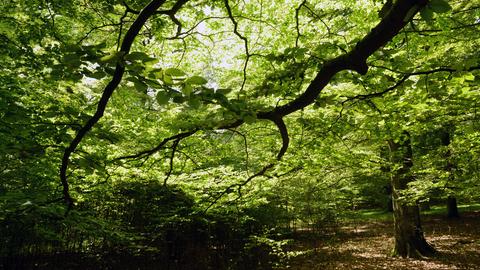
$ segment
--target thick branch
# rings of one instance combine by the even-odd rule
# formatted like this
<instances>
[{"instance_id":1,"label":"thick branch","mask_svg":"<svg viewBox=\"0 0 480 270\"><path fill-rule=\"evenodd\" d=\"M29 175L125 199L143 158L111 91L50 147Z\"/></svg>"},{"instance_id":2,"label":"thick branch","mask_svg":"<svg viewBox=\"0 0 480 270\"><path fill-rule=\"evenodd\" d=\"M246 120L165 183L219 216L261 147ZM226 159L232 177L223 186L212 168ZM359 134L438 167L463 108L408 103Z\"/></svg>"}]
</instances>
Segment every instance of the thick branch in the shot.
<instances>
[{"instance_id":1,"label":"thick branch","mask_svg":"<svg viewBox=\"0 0 480 270\"><path fill-rule=\"evenodd\" d=\"M274 121L282 136L283 145L277 157L279 159L283 156L288 146L288 133L282 117L302 109L313 103L323 89L338 72L345 70L352 70L364 75L368 70L366 59L397 35L411 18L415 14L427 4L429 0L397 0L389 12L372 31L356 44L353 50L324 63L320 70L305 91L295 99L270 111L259 112L256 116L260 119L268 119ZM105 89L98 105L97 110L65 150L60 171L60 176L63 186L64 198L69 208L73 205L73 201L69 194L68 183L66 173L70 156L84 137L103 115L106 106L111 95L121 81L125 68L119 63L116 68L112 79ZM171 10L155 12L166 0L154 0L143 9L126 34L120 49L124 54L128 53L135 38L148 18L156 13L172 15L188 0L178 0ZM244 78L249 55L247 39L238 33L236 21L232 19L235 34L245 42L247 57L244 69ZM263 174L274 165L270 163L261 171L247 179L246 184L255 177ZM222 128L229 128L236 127L244 123L240 120ZM232 12L228 5L228 0L224 0L226 4L228 16L233 19ZM197 130L193 130L184 134L193 133Z\"/></svg>"},{"instance_id":2,"label":"thick branch","mask_svg":"<svg viewBox=\"0 0 480 270\"><path fill-rule=\"evenodd\" d=\"M276 118L274 118L273 121L278 128L282 138L282 146L278 154L277 155L277 160L281 160L281 159L286 152L288 148L289 144L289 137L287 128L282 118L280 117Z\"/></svg>"},{"instance_id":3,"label":"thick branch","mask_svg":"<svg viewBox=\"0 0 480 270\"><path fill-rule=\"evenodd\" d=\"M288 134L286 126L282 118L287 115L302 109L313 103L323 89L330 81L334 75L343 70L351 70L356 71L362 75L367 73L368 69L366 62L367 58L391 40L406 25L413 15L425 6L429 2L426 0L398 0L395 4L377 26L372 29L370 33L357 43L353 50L326 62L304 92L294 100L284 105L278 107L270 111L265 111L257 113L257 118L269 120L273 121L277 126L282 137L282 147L277 155L277 159L281 159L287 150L289 142ZM242 40L246 41L246 38L240 35L237 30L237 24L233 17L228 0L224 0L229 16L234 25L234 31ZM240 126L243 122L241 119L229 125L218 128L221 129L226 129ZM266 168L260 175L273 166L273 164L269 164ZM143 153L154 153L150 150Z\"/></svg>"},{"instance_id":4,"label":"thick branch","mask_svg":"<svg viewBox=\"0 0 480 270\"><path fill-rule=\"evenodd\" d=\"M343 70L353 70L363 75L367 73L368 69L366 62L367 58L397 35L410 19L406 17L412 16L427 4L428 0L403 0L405 1L398 0L391 10L374 29L358 43L352 51L326 62L312 81L303 94L292 101L271 111L261 112L256 115L260 119L267 119L273 121L277 126L281 134L283 143L280 151L276 158L280 160L287 150L289 141L287 129L283 121L282 117L302 109L307 106L313 103L320 93L323 88L328 84L335 74ZM240 188L249 182L254 178L265 174L266 171L274 166L272 162L242 183L233 185L228 188L217 197L209 206L205 211L215 204L221 197L230 192L231 188L236 186Z\"/></svg>"},{"instance_id":5,"label":"thick branch","mask_svg":"<svg viewBox=\"0 0 480 270\"><path fill-rule=\"evenodd\" d=\"M67 178L67 170L71 154L73 153L83 138L100 119L103 115L108 102L111 96L121 81L125 70L123 63L117 63L112 79L107 85L104 90L101 98L98 104L96 112L78 132L75 137L71 142L69 146L65 149L60 170L60 178L63 188L64 199L69 209L72 209L74 203L72 198L69 193L69 186ZM120 50L123 54L128 54L134 40L149 17L153 15L156 10L163 4L165 3L165 0L153 0L142 10L125 35Z\"/></svg>"},{"instance_id":6,"label":"thick branch","mask_svg":"<svg viewBox=\"0 0 480 270\"><path fill-rule=\"evenodd\" d=\"M410 18L406 18L415 14L429 2L426 0L398 0L393 6L388 14L381 20L379 24L375 27L361 40L356 45L353 50L346 54L337 57L325 63L307 88L302 94L292 101L286 104L276 108L272 111L262 112L258 113L258 118L270 119L274 115L284 116L300 110L313 103L323 89L338 72L345 70L353 70L363 75L367 73L368 69L366 62L367 58L383 46L399 33L402 28L407 24Z\"/></svg>"}]
</instances>

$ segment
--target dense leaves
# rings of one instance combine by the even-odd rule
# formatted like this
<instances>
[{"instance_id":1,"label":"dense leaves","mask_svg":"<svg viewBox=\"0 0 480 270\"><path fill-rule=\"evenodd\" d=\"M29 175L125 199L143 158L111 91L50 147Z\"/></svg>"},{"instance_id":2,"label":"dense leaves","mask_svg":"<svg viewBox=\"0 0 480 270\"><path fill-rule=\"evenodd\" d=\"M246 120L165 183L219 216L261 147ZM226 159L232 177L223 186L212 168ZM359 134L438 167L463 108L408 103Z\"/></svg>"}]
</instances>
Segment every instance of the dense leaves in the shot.
<instances>
[{"instance_id":1,"label":"dense leaves","mask_svg":"<svg viewBox=\"0 0 480 270\"><path fill-rule=\"evenodd\" d=\"M397 194L400 201L410 205L418 203L442 203L453 196L462 202L478 201L480 130L477 112L480 95L480 1L470 1L377 1L236 1L136 1L5 1L0 3L0 241L0 257L60 254L76 254L78 260L89 258L93 265L103 258L105 267L122 261L123 254L140 260L151 255L152 261L168 261L171 269L269 268L287 263L285 249L292 231L309 229L319 234L329 233L351 210L374 207L387 208L392 189L389 181L403 166L393 160L387 142L399 143L408 131L413 152L408 185Z\"/></svg>"}]
</instances>

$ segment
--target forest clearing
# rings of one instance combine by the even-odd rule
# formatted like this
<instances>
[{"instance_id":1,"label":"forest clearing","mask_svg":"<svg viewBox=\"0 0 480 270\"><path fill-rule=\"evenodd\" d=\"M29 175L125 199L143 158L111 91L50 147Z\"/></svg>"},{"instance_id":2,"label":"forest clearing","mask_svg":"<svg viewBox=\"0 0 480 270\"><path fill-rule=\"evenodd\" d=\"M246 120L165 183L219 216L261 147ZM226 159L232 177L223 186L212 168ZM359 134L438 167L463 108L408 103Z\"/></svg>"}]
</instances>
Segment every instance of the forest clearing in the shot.
<instances>
[{"instance_id":1,"label":"forest clearing","mask_svg":"<svg viewBox=\"0 0 480 270\"><path fill-rule=\"evenodd\" d=\"M322 244L318 241L298 248L299 251L303 250L307 253L294 259L289 269L391 269L433 269L437 270L460 269L478 269L480 265L480 211L464 213L461 219L448 219L443 215L436 214L425 217L423 221L426 237L435 247L438 251L437 255L431 258L404 258L391 256L393 243L392 226L392 220L375 221L371 220L363 220L352 226L341 227L338 235L332 240L327 240L327 244Z\"/></svg>"}]
</instances>

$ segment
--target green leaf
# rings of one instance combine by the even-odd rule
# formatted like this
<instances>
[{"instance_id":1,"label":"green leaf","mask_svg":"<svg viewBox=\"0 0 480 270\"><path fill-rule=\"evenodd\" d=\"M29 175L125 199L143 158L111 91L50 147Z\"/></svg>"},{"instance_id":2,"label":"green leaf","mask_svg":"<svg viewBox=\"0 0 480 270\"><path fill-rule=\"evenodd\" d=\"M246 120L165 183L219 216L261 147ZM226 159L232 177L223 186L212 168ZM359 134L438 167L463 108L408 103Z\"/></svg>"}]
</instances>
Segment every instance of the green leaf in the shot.
<instances>
[{"instance_id":1,"label":"green leaf","mask_svg":"<svg viewBox=\"0 0 480 270\"><path fill-rule=\"evenodd\" d=\"M87 76L95 79L101 79L105 77L106 75L106 73L102 71L96 71L92 73Z\"/></svg>"},{"instance_id":2,"label":"green leaf","mask_svg":"<svg viewBox=\"0 0 480 270\"><path fill-rule=\"evenodd\" d=\"M148 76L150 77L158 79L162 80L162 79L164 75L164 71L161 69L156 69L151 72L150 71L150 75L153 75L153 77L152 76Z\"/></svg>"},{"instance_id":3,"label":"green leaf","mask_svg":"<svg viewBox=\"0 0 480 270\"><path fill-rule=\"evenodd\" d=\"M140 81L135 81L134 84L135 88L140 92L142 93L146 93L148 88L148 85Z\"/></svg>"},{"instance_id":4,"label":"green leaf","mask_svg":"<svg viewBox=\"0 0 480 270\"><path fill-rule=\"evenodd\" d=\"M167 74L173 77L181 77L186 75L186 73L179 69L173 68L169 68L165 70L165 74Z\"/></svg>"},{"instance_id":5,"label":"green leaf","mask_svg":"<svg viewBox=\"0 0 480 270\"><path fill-rule=\"evenodd\" d=\"M230 104L226 96L225 96L220 93L217 92L213 94L213 98L218 101L218 103L224 107L228 107Z\"/></svg>"},{"instance_id":6,"label":"green leaf","mask_svg":"<svg viewBox=\"0 0 480 270\"><path fill-rule=\"evenodd\" d=\"M161 80L166 84L169 85L173 85L173 80L171 76L166 74L164 74Z\"/></svg>"},{"instance_id":7,"label":"green leaf","mask_svg":"<svg viewBox=\"0 0 480 270\"><path fill-rule=\"evenodd\" d=\"M164 105L168 103L170 98L170 97L167 93L163 91L159 91L156 96L156 99L159 105Z\"/></svg>"},{"instance_id":8,"label":"green leaf","mask_svg":"<svg viewBox=\"0 0 480 270\"><path fill-rule=\"evenodd\" d=\"M433 10L431 9L427 6L428 7L423 8L420 12L421 18L425 21L431 21L433 18Z\"/></svg>"},{"instance_id":9,"label":"green leaf","mask_svg":"<svg viewBox=\"0 0 480 270\"><path fill-rule=\"evenodd\" d=\"M429 6L434 12L439 13L444 13L450 11L452 8L447 1L443 0L431 0L429 4L428 4Z\"/></svg>"},{"instance_id":10,"label":"green leaf","mask_svg":"<svg viewBox=\"0 0 480 270\"><path fill-rule=\"evenodd\" d=\"M223 89L216 89L215 93L216 92L219 93L223 95L226 95L232 91L232 89L230 88L227 88Z\"/></svg>"},{"instance_id":11,"label":"green leaf","mask_svg":"<svg viewBox=\"0 0 480 270\"><path fill-rule=\"evenodd\" d=\"M63 56L62 61L64 64L73 67L77 67L81 65L81 61L79 56L76 54L67 54Z\"/></svg>"},{"instance_id":12,"label":"green leaf","mask_svg":"<svg viewBox=\"0 0 480 270\"><path fill-rule=\"evenodd\" d=\"M471 73L468 73L464 75L464 79L467 81L473 81L475 80L475 76Z\"/></svg>"},{"instance_id":13,"label":"green leaf","mask_svg":"<svg viewBox=\"0 0 480 270\"><path fill-rule=\"evenodd\" d=\"M127 66L127 67L131 74L133 73L136 74L141 74L145 69L145 67L143 63L134 63Z\"/></svg>"},{"instance_id":14,"label":"green leaf","mask_svg":"<svg viewBox=\"0 0 480 270\"><path fill-rule=\"evenodd\" d=\"M183 85L182 92L182 93L186 95L187 96L188 96L192 93L193 89L191 85L186 83Z\"/></svg>"},{"instance_id":15,"label":"green leaf","mask_svg":"<svg viewBox=\"0 0 480 270\"><path fill-rule=\"evenodd\" d=\"M134 61L149 62L157 59L151 57L145 53L143 52L132 52L124 57L125 60L130 61Z\"/></svg>"},{"instance_id":16,"label":"green leaf","mask_svg":"<svg viewBox=\"0 0 480 270\"><path fill-rule=\"evenodd\" d=\"M66 44L63 48L64 51L67 52L77 52L82 51L82 48L77 44Z\"/></svg>"},{"instance_id":17,"label":"green leaf","mask_svg":"<svg viewBox=\"0 0 480 270\"><path fill-rule=\"evenodd\" d=\"M201 100L198 98L191 98L188 100L188 104L191 108L195 109L198 109L201 105Z\"/></svg>"},{"instance_id":18,"label":"green leaf","mask_svg":"<svg viewBox=\"0 0 480 270\"><path fill-rule=\"evenodd\" d=\"M115 63L119 61L124 56L125 52L121 51L116 51L116 52L106 55L100 58L100 62L109 63Z\"/></svg>"},{"instance_id":19,"label":"green leaf","mask_svg":"<svg viewBox=\"0 0 480 270\"><path fill-rule=\"evenodd\" d=\"M193 76L189 78L188 78L186 82L187 83L194 85L202 85L207 83L208 81L204 78L200 76Z\"/></svg>"},{"instance_id":20,"label":"green leaf","mask_svg":"<svg viewBox=\"0 0 480 270\"><path fill-rule=\"evenodd\" d=\"M179 96L174 96L173 98L173 102L178 103L182 103L186 100L185 99L183 96L177 95Z\"/></svg>"},{"instance_id":21,"label":"green leaf","mask_svg":"<svg viewBox=\"0 0 480 270\"><path fill-rule=\"evenodd\" d=\"M74 73L70 75L70 78L75 81L78 81L82 79L83 78L83 74L79 73Z\"/></svg>"}]
</instances>

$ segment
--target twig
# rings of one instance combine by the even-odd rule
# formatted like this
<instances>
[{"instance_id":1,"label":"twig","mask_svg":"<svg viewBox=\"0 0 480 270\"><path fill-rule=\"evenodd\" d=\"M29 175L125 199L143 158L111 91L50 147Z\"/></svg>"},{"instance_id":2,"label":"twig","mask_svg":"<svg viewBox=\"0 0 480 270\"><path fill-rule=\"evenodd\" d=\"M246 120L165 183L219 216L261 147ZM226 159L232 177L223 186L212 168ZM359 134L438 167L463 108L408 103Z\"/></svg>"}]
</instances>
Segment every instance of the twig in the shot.
<instances>
[{"instance_id":1,"label":"twig","mask_svg":"<svg viewBox=\"0 0 480 270\"><path fill-rule=\"evenodd\" d=\"M241 86L240 91L243 91L247 78L247 69L250 56L248 42L247 38L238 32L238 23L235 19L234 17L228 0L224 0L224 3L227 10L228 16L233 24L234 26L234 32L242 41L243 39L245 49L246 57L244 64L243 71L243 81Z\"/></svg>"}]
</instances>

